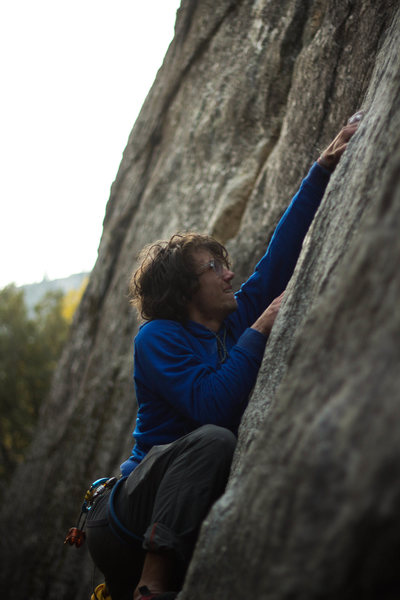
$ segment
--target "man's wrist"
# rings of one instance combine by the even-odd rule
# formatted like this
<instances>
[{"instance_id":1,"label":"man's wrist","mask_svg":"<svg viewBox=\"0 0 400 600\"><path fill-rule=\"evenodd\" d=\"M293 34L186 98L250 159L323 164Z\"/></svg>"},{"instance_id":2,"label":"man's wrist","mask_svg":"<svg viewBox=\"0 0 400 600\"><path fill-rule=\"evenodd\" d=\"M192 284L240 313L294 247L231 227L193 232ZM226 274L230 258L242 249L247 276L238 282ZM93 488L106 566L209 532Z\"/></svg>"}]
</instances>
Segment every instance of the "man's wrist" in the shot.
<instances>
[{"instance_id":1,"label":"man's wrist","mask_svg":"<svg viewBox=\"0 0 400 600\"><path fill-rule=\"evenodd\" d=\"M337 162L333 161L334 160L330 161L321 155L317 160L317 163L322 167L329 171L331 173L334 171L337 164Z\"/></svg>"},{"instance_id":2,"label":"man's wrist","mask_svg":"<svg viewBox=\"0 0 400 600\"><path fill-rule=\"evenodd\" d=\"M266 337L267 338L268 338L272 329L272 327L273 323L269 322L269 320L259 318L250 328L260 333Z\"/></svg>"}]
</instances>

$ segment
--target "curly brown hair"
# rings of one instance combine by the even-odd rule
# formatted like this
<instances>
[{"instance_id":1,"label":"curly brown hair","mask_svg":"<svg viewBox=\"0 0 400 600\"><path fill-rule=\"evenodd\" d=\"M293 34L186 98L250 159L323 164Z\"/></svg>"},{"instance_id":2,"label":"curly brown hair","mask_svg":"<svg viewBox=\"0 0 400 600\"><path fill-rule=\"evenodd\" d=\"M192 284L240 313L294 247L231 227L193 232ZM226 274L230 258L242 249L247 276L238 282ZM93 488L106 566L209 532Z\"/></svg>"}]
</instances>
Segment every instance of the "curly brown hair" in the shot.
<instances>
[{"instance_id":1,"label":"curly brown hair","mask_svg":"<svg viewBox=\"0 0 400 600\"><path fill-rule=\"evenodd\" d=\"M159 319L169 319L182 322L188 319L187 308L188 302L200 286L193 255L199 249L208 249L214 257L220 259L229 267L228 253L225 247L211 236L190 232L175 234L168 240L161 240L147 246L142 250L139 256L140 265L131 278L129 289L130 302L138 311L142 318L146 320Z\"/></svg>"}]
</instances>

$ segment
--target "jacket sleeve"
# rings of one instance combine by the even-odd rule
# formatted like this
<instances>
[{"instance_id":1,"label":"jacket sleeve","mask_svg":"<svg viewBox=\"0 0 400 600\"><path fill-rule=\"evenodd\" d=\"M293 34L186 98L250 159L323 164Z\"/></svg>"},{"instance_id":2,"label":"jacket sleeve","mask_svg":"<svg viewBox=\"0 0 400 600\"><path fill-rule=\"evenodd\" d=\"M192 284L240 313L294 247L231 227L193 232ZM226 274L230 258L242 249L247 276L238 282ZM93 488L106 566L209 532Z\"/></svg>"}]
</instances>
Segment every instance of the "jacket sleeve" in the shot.
<instances>
[{"instance_id":1,"label":"jacket sleeve","mask_svg":"<svg viewBox=\"0 0 400 600\"><path fill-rule=\"evenodd\" d=\"M182 332L183 328L171 321L155 321L147 324L136 338L135 345L135 380L137 384L146 385L145 377L151 377L151 381L147 380L147 385L151 386L155 395L170 405L185 418L189 419L198 425L213 424L229 427L236 427L247 404L249 393L254 385L263 355L266 339L260 332L250 329L245 331L230 351L228 360L217 368L212 366L191 346L190 341Z\"/></svg>"},{"instance_id":2,"label":"jacket sleeve","mask_svg":"<svg viewBox=\"0 0 400 600\"><path fill-rule=\"evenodd\" d=\"M241 287L236 296L238 303L238 310L229 318L234 328L239 322L239 330L251 326L272 301L284 291L292 275L301 250L303 241L320 203L330 177L330 172L315 162L280 220L271 239L265 254L256 266L253 274Z\"/></svg>"}]
</instances>

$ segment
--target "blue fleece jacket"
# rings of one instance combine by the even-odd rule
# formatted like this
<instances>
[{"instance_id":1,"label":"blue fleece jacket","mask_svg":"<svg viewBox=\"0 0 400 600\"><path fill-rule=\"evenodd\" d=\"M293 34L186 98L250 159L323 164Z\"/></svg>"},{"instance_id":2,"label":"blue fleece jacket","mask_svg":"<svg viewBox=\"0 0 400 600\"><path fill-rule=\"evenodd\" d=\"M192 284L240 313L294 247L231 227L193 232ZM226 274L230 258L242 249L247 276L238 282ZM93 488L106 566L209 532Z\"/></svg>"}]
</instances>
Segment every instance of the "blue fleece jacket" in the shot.
<instances>
[{"instance_id":1,"label":"blue fleece jacket","mask_svg":"<svg viewBox=\"0 0 400 600\"><path fill-rule=\"evenodd\" d=\"M159 319L146 322L141 327L135 339L134 356L134 378L138 410L135 430L133 434L136 443L130 458L121 465L121 473L127 476L145 456L152 446L169 443L205 424L216 424L227 428L236 433L260 367L267 337L250 327L265 309L286 287L295 267L303 241L328 183L330 173L315 163L278 224L265 254L256 266L254 273L241 287L236 294L238 309L225 320L218 334L191 320L184 325L176 321ZM217 335L228 351L227 359L222 362L219 355Z\"/></svg>"}]
</instances>

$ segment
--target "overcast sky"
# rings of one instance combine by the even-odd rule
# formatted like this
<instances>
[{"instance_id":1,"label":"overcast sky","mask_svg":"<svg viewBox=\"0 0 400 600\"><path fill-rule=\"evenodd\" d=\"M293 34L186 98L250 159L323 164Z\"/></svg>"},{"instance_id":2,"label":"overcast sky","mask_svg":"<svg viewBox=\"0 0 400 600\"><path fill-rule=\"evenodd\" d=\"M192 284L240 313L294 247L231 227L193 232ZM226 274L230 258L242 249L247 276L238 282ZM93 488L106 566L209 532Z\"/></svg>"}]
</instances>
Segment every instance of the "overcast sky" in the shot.
<instances>
[{"instance_id":1,"label":"overcast sky","mask_svg":"<svg viewBox=\"0 0 400 600\"><path fill-rule=\"evenodd\" d=\"M181 0L13 0L1 3L0 12L1 92L0 166L1 188L0 248L1 252L0 289L12 281L18 285L39 281L46 277L53 279L84 271L90 271L96 259L106 204L131 129L173 36L176 13Z\"/></svg>"}]
</instances>

